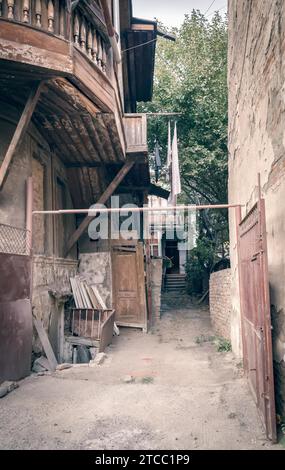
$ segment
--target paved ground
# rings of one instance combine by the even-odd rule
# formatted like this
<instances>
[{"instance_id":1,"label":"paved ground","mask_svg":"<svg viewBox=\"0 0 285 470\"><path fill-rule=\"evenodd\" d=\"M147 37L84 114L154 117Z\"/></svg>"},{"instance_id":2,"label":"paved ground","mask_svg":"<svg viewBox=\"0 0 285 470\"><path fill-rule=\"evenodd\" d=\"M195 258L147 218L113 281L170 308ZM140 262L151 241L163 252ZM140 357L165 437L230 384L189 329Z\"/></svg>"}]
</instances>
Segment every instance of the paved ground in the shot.
<instances>
[{"instance_id":1,"label":"paved ground","mask_svg":"<svg viewBox=\"0 0 285 470\"><path fill-rule=\"evenodd\" d=\"M159 327L153 333L146 335L138 331L123 329L108 352L108 358L104 364L95 368L81 367L58 372L52 376L32 376L21 382L20 388L0 400L0 448L5 449L224 449L256 449L277 448L266 441L255 409L239 366L234 360L231 353L218 353L211 342L196 343L196 337L212 335L208 311L204 309L175 309L167 307ZM134 383L124 383L123 378L129 375L134 376ZM179 304L178 298L172 304Z\"/></svg>"}]
</instances>

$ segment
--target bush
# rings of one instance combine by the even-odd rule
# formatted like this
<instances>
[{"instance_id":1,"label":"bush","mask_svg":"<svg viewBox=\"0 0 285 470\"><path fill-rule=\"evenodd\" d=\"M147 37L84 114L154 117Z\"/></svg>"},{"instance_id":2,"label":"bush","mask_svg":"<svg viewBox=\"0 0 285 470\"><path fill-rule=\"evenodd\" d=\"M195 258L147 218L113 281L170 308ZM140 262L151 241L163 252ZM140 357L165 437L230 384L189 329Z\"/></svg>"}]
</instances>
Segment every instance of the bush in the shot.
<instances>
[{"instance_id":1,"label":"bush","mask_svg":"<svg viewBox=\"0 0 285 470\"><path fill-rule=\"evenodd\" d=\"M212 245L210 241L206 238L202 238L197 240L197 246L190 251L186 265L186 275L187 291L190 295L201 294L208 289L209 281L210 274L213 266L214 260L214 250Z\"/></svg>"}]
</instances>

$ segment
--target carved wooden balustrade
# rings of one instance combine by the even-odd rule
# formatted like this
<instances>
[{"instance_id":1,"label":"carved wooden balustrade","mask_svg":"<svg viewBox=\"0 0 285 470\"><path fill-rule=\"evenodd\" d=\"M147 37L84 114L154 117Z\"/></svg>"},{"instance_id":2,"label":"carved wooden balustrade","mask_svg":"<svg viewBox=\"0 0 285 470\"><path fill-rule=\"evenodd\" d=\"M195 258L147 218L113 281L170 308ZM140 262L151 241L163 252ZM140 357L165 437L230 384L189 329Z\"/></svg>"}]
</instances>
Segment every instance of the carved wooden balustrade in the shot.
<instances>
[{"instance_id":1,"label":"carved wooden balustrade","mask_svg":"<svg viewBox=\"0 0 285 470\"><path fill-rule=\"evenodd\" d=\"M82 9L76 8L73 15L72 23L72 38L74 45L84 53L89 59L89 60L98 65L101 70L106 74L107 68L107 44L98 30L95 22L91 21L89 17L83 13Z\"/></svg>"},{"instance_id":2,"label":"carved wooden balustrade","mask_svg":"<svg viewBox=\"0 0 285 470\"><path fill-rule=\"evenodd\" d=\"M12 21L23 23L30 26L41 29L50 33L69 39L70 33L70 1L68 0L0 0L0 17Z\"/></svg>"},{"instance_id":3,"label":"carved wooden balustrade","mask_svg":"<svg viewBox=\"0 0 285 470\"><path fill-rule=\"evenodd\" d=\"M71 11L71 0L0 0L0 19L7 20L12 22L25 24L33 28L39 29L72 42L74 46L80 50L91 62L95 64L105 73L107 72L107 61L109 45L97 26L100 22L102 32L102 19L99 4L96 0L80 1L73 11Z\"/></svg>"}]
</instances>

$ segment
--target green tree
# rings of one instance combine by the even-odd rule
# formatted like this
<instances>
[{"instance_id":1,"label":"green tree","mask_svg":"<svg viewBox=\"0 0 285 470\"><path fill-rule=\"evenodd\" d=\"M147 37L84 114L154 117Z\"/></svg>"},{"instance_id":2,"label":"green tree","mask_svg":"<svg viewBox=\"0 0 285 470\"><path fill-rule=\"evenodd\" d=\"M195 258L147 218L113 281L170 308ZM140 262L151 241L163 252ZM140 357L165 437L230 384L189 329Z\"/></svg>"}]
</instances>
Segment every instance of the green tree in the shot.
<instances>
[{"instance_id":1,"label":"green tree","mask_svg":"<svg viewBox=\"0 0 285 470\"><path fill-rule=\"evenodd\" d=\"M176 42L172 43L162 38L158 40L154 89L154 95L152 103L141 105L141 111L153 112L172 111L183 113L177 119L179 139L179 153L183 192L178 201L193 204L219 204L227 202L227 20L217 12L210 21L199 10L193 10L191 15L186 15L182 27L169 31L176 35ZM228 226L227 211L211 210L199 212L199 249L201 265L199 269L209 274L221 260L228 257ZM154 145L155 138L159 139L162 157L166 159L167 133L167 123L165 118L149 119L149 140L150 150ZM211 254L210 259L203 260L203 253Z\"/></svg>"}]
</instances>

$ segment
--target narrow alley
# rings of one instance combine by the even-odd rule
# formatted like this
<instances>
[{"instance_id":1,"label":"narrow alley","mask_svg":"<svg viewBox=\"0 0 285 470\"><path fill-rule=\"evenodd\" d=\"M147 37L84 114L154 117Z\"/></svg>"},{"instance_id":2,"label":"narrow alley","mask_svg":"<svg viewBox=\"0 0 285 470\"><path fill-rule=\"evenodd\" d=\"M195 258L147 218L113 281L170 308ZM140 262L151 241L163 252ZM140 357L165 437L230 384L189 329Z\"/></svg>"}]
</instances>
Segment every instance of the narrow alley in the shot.
<instances>
[{"instance_id":1,"label":"narrow alley","mask_svg":"<svg viewBox=\"0 0 285 470\"><path fill-rule=\"evenodd\" d=\"M92 367L83 364L45 376L34 374L20 382L20 387L0 401L0 440L2 449L137 449L279 449L266 440L240 364L233 357L232 352L218 352L211 329L209 313L206 307L195 308L185 302L179 310L175 309L178 298L163 298L163 317L155 330L147 335L138 330L121 328L121 334L106 351L107 356L103 364Z\"/></svg>"}]
</instances>

